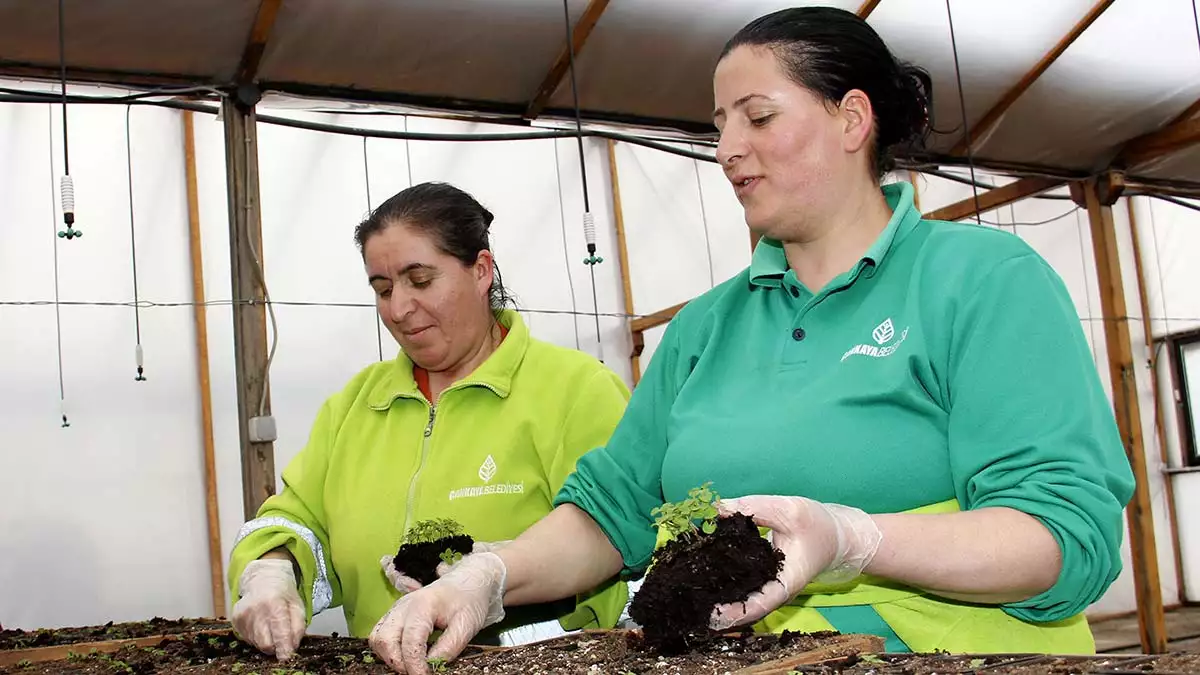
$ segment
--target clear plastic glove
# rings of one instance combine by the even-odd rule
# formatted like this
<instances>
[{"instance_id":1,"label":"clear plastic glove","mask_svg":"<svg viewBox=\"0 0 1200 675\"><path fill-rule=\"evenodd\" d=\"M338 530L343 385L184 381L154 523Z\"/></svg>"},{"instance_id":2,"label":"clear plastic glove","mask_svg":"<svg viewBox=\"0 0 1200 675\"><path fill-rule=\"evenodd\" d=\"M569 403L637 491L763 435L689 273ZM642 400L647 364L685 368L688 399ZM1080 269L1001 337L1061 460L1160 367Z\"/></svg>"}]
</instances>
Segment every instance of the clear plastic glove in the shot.
<instances>
[{"instance_id":1,"label":"clear plastic glove","mask_svg":"<svg viewBox=\"0 0 1200 675\"><path fill-rule=\"evenodd\" d=\"M299 595L292 562L286 559L266 558L250 562L242 573L239 583L240 598L233 608L231 622L237 634L264 653L273 654L281 661L289 659L299 645L306 629L304 604Z\"/></svg>"},{"instance_id":2,"label":"clear plastic glove","mask_svg":"<svg viewBox=\"0 0 1200 675\"><path fill-rule=\"evenodd\" d=\"M375 626L369 637L369 643L374 652L396 672L414 675L430 673L426 658L454 659L478 632L504 618L503 599L507 572L503 561L494 552L467 555L443 576L428 586L399 598ZM427 650L427 640L435 629L444 629L437 642Z\"/></svg>"},{"instance_id":3,"label":"clear plastic glove","mask_svg":"<svg viewBox=\"0 0 1200 675\"><path fill-rule=\"evenodd\" d=\"M857 577L874 557L882 540L882 533L870 515L857 508L814 501L803 497L767 496L748 496L719 502L718 510L722 515L739 512L752 517L756 524L771 529L770 538L773 545L784 553L785 559L778 577L750 596L745 602L717 605L711 617L709 626L716 630L756 622L792 599L810 582L841 583Z\"/></svg>"},{"instance_id":4,"label":"clear plastic glove","mask_svg":"<svg viewBox=\"0 0 1200 675\"><path fill-rule=\"evenodd\" d=\"M402 593L410 593L423 587L422 583L416 579L408 576L397 570L394 564L394 555L386 555L379 561L385 575L395 588ZM473 542L472 554L494 552L509 544L511 540L495 542ZM445 575L453 567L442 561L436 568L436 572L439 578Z\"/></svg>"}]
</instances>

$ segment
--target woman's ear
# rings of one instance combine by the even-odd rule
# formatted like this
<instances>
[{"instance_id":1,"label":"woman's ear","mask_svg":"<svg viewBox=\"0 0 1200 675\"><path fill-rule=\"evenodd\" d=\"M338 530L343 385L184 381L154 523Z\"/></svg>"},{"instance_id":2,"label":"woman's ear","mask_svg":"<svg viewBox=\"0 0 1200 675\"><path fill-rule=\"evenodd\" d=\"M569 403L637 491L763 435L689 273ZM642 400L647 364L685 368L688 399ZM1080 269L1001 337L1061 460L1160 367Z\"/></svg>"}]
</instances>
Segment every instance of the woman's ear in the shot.
<instances>
[{"instance_id":1,"label":"woman's ear","mask_svg":"<svg viewBox=\"0 0 1200 675\"><path fill-rule=\"evenodd\" d=\"M473 267L473 271L478 289L486 296L490 291L493 281L495 272L494 257L491 251L485 249L480 251Z\"/></svg>"},{"instance_id":2,"label":"woman's ear","mask_svg":"<svg viewBox=\"0 0 1200 675\"><path fill-rule=\"evenodd\" d=\"M856 89L852 89L845 94L839 106L839 114L842 119L843 127L843 147L848 152L857 152L865 148L871 139L874 122L873 108L869 99L863 91Z\"/></svg>"}]
</instances>

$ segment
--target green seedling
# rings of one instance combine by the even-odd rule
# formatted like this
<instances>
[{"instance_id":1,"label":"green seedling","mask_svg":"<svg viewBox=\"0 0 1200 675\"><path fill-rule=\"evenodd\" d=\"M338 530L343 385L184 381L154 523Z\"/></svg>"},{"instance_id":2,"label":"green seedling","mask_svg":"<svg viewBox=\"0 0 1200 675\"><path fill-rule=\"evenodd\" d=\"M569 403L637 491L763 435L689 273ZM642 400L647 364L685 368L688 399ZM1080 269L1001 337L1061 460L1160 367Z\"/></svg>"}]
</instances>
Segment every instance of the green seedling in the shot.
<instances>
[{"instance_id":1,"label":"green seedling","mask_svg":"<svg viewBox=\"0 0 1200 675\"><path fill-rule=\"evenodd\" d=\"M28 659L22 659L16 664L18 667L23 669L32 667L32 662Z\"/></svg>"},{"instance_id":2,"label":"green seedling","mask_svg":"<svg viewBox=\"0 0 1200 675\"><path fill-rule=\"evenodd\" d=\"M404 544L416 544L432 542L447 538L464 534L464 527L452 519L441 518L418 521L405 533Z\"/></svg>"},{"instance_id":3,"label":"green seedling","mask_svg":"<svg viewBox=\"0 0 1200 675\"><path fill-rule=\"evenodd\" d=\"M975 658L970 660L968 666L972 669L978 669L986 664L986 660L982 658Z\"/></svg>"},{"instance_id":4,"label":"green seedling","mask_svg":"<svg viewBox=\"0 0 1200 675\"><path fill-rule=\"evenodd\" d=\"M689 536L693 536L697 533L711 534L715 532L718 513L715 504L720 495L711 488L711 481L689 491L687 498L679 502L667 503L653 509L650 514L655 517L655 523L660 531L666 531L671 539Z\"/></svg>"},{"instance_id":5,"label":"green seedling","mask_svg":"<svg viewBox=\"0 0 1200 675\"><path fill-rule=\"evenodd\" d=\"M371 664L375 663L375 659L369 651L364 651L362 656L362 660L364 664Z\"/></svg>"},{"instance_id":6,"label":"green seedling","mask_svg":"<svg viewBox=\"0 0 1200 675\"><path fill-rule=\"evenodd\" d=\"M231 668L232 673L238 673L245 669L245 664L241 663L235 663Z\"/></svg>"},{"instance_id":7,"label":"green seedling","mask_svg":"<svg viewBox=\"0 0 1200 675\"><path fill-rule=\"evenodd\" d=\"M881 665L887 663L878 656L874 654L864 654L860 656L860 660L863 662L872 664L877 665Z\"/></svg>"},{"instance_id":8,"label":"green seedling","mask_svg":"<svg viewBox=\"0 0 1200 675\"><path fill-rule=\"evenodd\" d=\"M440 554L440 559L448 565L453 565L460 561L463 557L463 554L452 549L447 549Z\"/></svg>"},{"instance_id":9,"label":"green seedling","mask_svg":"<svg viewBox=\"0 0 1200 675\"><path fill-rule=\"evenodd\" d=\"M447 668L447 662L445 658L439 657L432 657L427 660L427 662L434 672L446 672Z\"/></svg>"}]
</instances>

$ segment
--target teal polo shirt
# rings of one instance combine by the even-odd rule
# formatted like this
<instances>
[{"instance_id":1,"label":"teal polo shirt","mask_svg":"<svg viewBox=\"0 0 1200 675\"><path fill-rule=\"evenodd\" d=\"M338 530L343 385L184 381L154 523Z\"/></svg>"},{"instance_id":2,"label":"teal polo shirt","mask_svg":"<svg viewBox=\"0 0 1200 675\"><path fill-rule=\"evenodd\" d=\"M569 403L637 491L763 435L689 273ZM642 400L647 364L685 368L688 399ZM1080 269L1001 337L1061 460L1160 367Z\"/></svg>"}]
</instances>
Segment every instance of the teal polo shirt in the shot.
<instances>
[{"instance_id":1,"label":"teal polo shirt","mask_svg":"<svg viewBox=\"0 0 1200 675\"><path fill-rule=\"evenodd\" d=\"M1055 621L1075 615L1097 599L1119 574L1123 509L1133 493L1133 478L1112 413L1076 311L1063 282L1045 260L1014 234L977 225L924 220L913 205L911 184L899 183L881 188L894 215L864 257L821 289L808 289L798 281L778 242L760 241L748 269L689 303L671 322L609 443L583 456L557 496L556 503L573 503L591 515L621 554L628 574L645 569L656 544L651 509L709 480L724 498L758 494L795 495L858 507L870 513L894 513L956 498L961 510L1004 505L1033 515L1050 529L1063 551L1063 569L1057 584L1039 596L1002 608L1027 622Z\"/></svg>"}]
</instances>

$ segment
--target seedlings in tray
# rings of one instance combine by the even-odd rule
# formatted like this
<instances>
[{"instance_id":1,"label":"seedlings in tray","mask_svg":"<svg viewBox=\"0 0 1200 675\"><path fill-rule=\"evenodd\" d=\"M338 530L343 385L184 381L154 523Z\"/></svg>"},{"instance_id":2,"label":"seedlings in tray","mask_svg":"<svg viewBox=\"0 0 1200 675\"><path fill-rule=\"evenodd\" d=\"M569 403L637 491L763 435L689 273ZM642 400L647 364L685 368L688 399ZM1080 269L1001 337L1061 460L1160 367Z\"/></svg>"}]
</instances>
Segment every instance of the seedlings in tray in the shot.
<instances>
[{"instance_id":1,"label":"seedlings in tray","mask_svg":"<svg viewBox=\"0 0 1200 675\"><path fill-rule=\"evenodd\" d=\"M690 490L686 499L656 508L651 513L659 530L668 540L654 552L646 577L630 606L630 617L641 626L646 646L665 655L678 654L711 641L716 635L709 627L710 617L716 605L742 602L776 577L782 567L783 554L764 538L750 517L739 513L720 517L715 505L719 497L709 482Z\"/></svg>"},{"instance_id":2,"label":"seedlings in tray","mask_svg":"<svg viewBox=\"0 0 1200 675\"><path fill-rule=\"evenodd\" d=\"M403 541L393 560L394 567L403 574L417 580L424 585L428 585L437 579L437 565L442 562L453 564L472 551L474 541L456 520L445 518L436 518L417 522L405 533Z\"/></svg>"}]
</instances>

